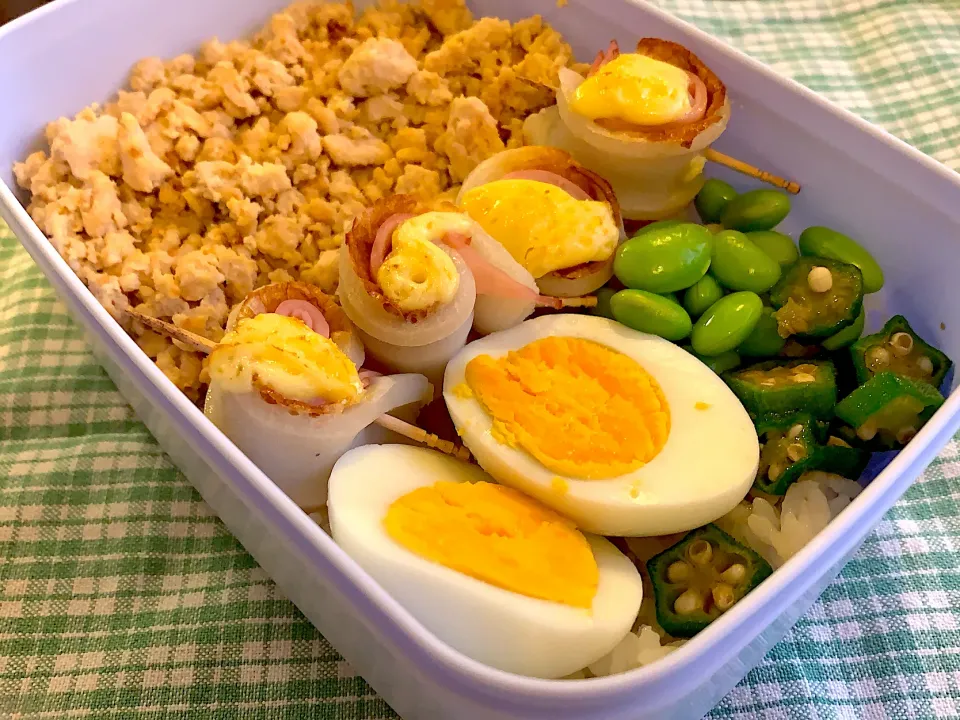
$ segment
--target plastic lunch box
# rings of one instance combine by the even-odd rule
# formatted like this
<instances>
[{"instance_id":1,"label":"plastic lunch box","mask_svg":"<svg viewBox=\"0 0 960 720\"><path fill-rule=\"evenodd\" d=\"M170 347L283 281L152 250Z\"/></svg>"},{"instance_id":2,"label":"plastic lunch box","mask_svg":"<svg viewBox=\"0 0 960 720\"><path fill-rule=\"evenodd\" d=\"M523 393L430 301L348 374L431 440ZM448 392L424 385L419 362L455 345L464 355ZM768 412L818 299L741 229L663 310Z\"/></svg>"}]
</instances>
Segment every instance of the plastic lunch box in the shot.
<instances>
[{"instance_id":1,"label":"plastic lunch box","mask_svg":"<svg viewBox=\"0 0 960 720\"><path fill-rule=\"evenodd\" d=\"M121 391L164 448L226 524L287 595L387 702L406 719L507 720L628 720L701 717L747 673L810 606L873 527L960 426L960 393L955 392L915 439L824 532L742 602L689 643L655 665L618 676L584 681L543 681L498 672L457 653L429 633L373 581L184 398L99 305L44 238L18 200L10 166L40 145L45 122L106 99L122 85L130 65L145 55L171 56L194 49L211 35L230 40L255 30L284 0L60 0L0 29L0 85L6 105L0 132L0 211L86 332L93 349ZM552 0L483 0L471 3L476 14L517 19L540 11L572 42L579 58L587 58L615 37L626 48L642 35L678 40L695 51L726 82L734 103L732 121L717 148L804 184L786 230L793 232L813 223L832 225L866 241L889 277L882 293L871 297L868 321L874 327L892 312L904 312L918 331L954 357L960 357L960 305L952 301L960 267L960 178L932 160L691 27L651 7L622 0L572 0L560 10Z\"/></svg>"}]
</instances>

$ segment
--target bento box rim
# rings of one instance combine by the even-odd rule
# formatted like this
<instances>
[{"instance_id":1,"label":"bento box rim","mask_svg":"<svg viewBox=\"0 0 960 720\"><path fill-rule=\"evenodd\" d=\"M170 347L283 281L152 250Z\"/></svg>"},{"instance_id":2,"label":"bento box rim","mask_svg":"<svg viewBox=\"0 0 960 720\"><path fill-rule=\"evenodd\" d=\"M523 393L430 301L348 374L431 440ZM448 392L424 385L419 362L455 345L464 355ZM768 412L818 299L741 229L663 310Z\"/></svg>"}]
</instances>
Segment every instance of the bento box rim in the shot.
<instances>
[{"instance_id":1,"label":"bento box rim","mask_svg":"<svg viewBox=\"0 0 960 720\"><path fill-rule=\"evenodd\" d=\"M746 621L774 606L789 607L807 588L796 580L825 570L816 564L828 550L837 558L845 556L861 540L865 520L872 527L913 480L905 474L925 456L939 451L931 443L960 417L960 388L955 390L915 439L882 471L855 501L797 554L730 611L682 647L654 664L617 675L583 680L545 680L506 673L480 663L451 648L426 629L371 578L327 535L257 468L171 382L104 309L47 240L6 183L0 179L0 209L7 222L27 230L27 238L17 237L49 278L78 302L88 329L99 333L119 356L117 361L142 375L141 389L181 429L181 437L221 475L245 480L233 485L247 504L282 531L292 547L316 567L318 561L342 575L330 577L341 594L351 594L366 622L376 624L378 634L404 654L414 653L441 675L447 687L460 692L479 693L504 700L503 691L516 693L515 701L556 700L588 704L634 693L639 687L652 685L670 676L674 687L700 684L699 672L679 673L707 664L715 670L725 664L766 627L753 627L739 634L739 641L725 645L722 640ZM960 176L918 150L699 29L642 0L614 0L618 3L634 5L691 38L692 44L704 46L778 85L780 90L798 96L896 152L904 167L919 166L933 175L919 176L924 186L947 183L960 192ZM0 27L0 39L12 35L36 20L82 0L57 0ZM382 619L394 623L398 633L383 627ZM603 15L606 2L595 9Z\"/></svg>"}]
</instances>

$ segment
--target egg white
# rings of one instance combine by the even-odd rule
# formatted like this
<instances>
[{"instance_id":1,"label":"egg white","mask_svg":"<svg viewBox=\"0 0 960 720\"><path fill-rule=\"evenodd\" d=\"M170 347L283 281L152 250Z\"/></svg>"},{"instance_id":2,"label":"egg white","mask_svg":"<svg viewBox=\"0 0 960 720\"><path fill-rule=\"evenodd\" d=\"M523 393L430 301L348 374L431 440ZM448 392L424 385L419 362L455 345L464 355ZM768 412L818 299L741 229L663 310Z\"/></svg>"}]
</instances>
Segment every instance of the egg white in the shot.
<instances>
[{"instance_id":1,"label":"egg white","mask_svg":"<svg viewBox=\"0 0 960 720\"><path fill-rule=\"evenodd\" d=\"M599 568L599 585L590 610L520 595L471 577L420 556L395 542L384 530L383 520L391 503L407 493L440 480L466 482L493 481L483 470L428 449L399 445L364 446L347 452L336 464L330 477L328 507L332 538L391 595L438 638L473 659L502 670L532 677L553 678L565 676L606 655L629 632L636 618L642 598L642 582L634 564L605 539L586 535Z\"/></svg>"},{"instance_id":2,"label":"egg white","mask_svg":"<svg viewBox=\"0 0 960 720\"><path fill-rule=\"evenodd\" d=\"M614 321L594 316L568 314L539 317L466 345L448 364L444 379L444 399L462 440L483 468L500 482L521 490L574 520L586 532L615 536L651 536L686 531L709 523L732 510L750 489L758 467L759 445L755 429L743 406L722 380L694 356L665 339L631 330ZM473 395L464 397L453 389L465 382L465 367L470 360L483 353L497 358L547 336L576 337L594 341L633 358L658 382L670 409L670 431L666 443L653 460L638 469L615 478L584 480L552 472L526 451L501 443L491 434L492 418ZM709 407L697 410L696 403L706 403Z\"/></svg>"}]
</instances>

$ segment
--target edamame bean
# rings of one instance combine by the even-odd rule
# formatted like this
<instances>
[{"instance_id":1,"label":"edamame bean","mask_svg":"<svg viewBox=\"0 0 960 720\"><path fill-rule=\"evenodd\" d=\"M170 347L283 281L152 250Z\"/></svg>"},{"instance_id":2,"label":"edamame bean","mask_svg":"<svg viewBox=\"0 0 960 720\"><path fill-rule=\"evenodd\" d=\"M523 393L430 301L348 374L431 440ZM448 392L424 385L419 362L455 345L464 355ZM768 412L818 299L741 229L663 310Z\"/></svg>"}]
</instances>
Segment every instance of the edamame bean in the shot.
<instances>
[{"instance_id":1,"label":"edamame bean","mask_svg":"<svg viewBox=\"0 0 960 720\"><path fill-rule=\"evenodd\" d=\"M688 313L694 318L698 317L723 296L724 292L714 277L708 273L696 283L686 290L683 299L683 304Z\"/></svg>"},{"instance_id":2,"label":"edamame bean","mask_svg":"<svg viewBox=\"0 0 960 720\"><path fill-rule=\"evenodd\" d=\"M865 311L861 309L861 311L854 323L826 339L821 343L824 348L829 351L834 351L849 346L858 340L861 336L863 332L865 324Z\"/></svg>"},{"instance_id":3,"label":"edamame bean","mask_svg":"<svg viewBox=\"0 0 960 720\"><path fill-rule=\"evenodd\" d=\"M750 241L744 233L732 230L726 230L713 237L713 249L710 269L713 276L723 285L732 290L762 293L774 286L780 277L781 271L779 263Z\"/></svg>"},{"instance_id":4,"label":"edamame bean","mask_svg":"<svg viewBox=\"0 0 960 720\"><path fill-rule=\"evenodd\" d=\"M859 267L863 277L863 289L866 294L879 291L884 283L883 271L872 255L856 241L844 234L823 226L813 226L803 231L799 237L799 247L801 255L825 257Z\"/></svg>"},{"instance_id":5,"label":"edamame bean","mask_svg":"<svg viewBox=\"0 0 960 720\"><path fill-rule=\"evenodd\" d=\"M775 190L767 189L756 189L739 195L731 200L724 209L721 220L724 227L745 232L772 229L786 217L790 210L790 200L786 194Z\"/></svg>"},{"instance_id":6,"label":"edamame bean","mask_svg":"<svg viewBox=\"0 0 960 720\"><path fill-rule=\"evenodd\" d=\"M636 237L647 232L654 231L658 231L662 229L676 226L684 223L685 221L677 219L669 219L652 222L640 228L632 237Z\"/></svg>"},{"instance_id":7,"label":"edamame bean","mask_svg":"<svg viewBox=\"0 0 960 720\"><path fill-rule=\"evenodd\" d=\"M694 204L699 215L704 223L718 223L727 204L737 196L737 191L729 184L722 180L711 178L706 181L694 200Z\"/></svg>"},{"instance_id":8,"label":"edamame bean","mask_svg":"<svg viewBox=\"0 0 960 720\"><path fill-rule=\"evenodd\" d=\"M737 350L742 356L757 357L772 357L778 355L787 341L779 335L778 324L771 307L764 307L759 320L750 335L738 346Z\"/></svg>"},{"instance_id":9,"label":"edamame bean","mask_svg":"<svg viewBox=\"0 0 960 720\"><path fill-rule=\"evenodd\" d=\"M611 319L613 319L613 315L611 310L610 303L612 297L617 291L611 288L603 287L596 291L597 305L591 309L591 314Z\"/></svg>"},{"instance_id":10,"label":"edamame bean","mask_svg":"<svg viewBox=\"0 0 960 720\"><path fill-rule=\"evenodd\" d=\"M710 263L713 236L702 226L691 223L684 223L655 230L643 231L620 246L617 250L614 261L614 273L626 287L655 293L667 293L687 288L694 284L706 273Z\"/></svg>"},{"instance_id":11,"label":"edamame bean","mask_svg":"<svg viewBox=\"0 0 960 720\"><path fill-rule=\"evenodd\" d=\"M731 350L720 354L712 356L701 356L694 353L697 358L718 375L735 368L740 364L740 357L736 351Z\"/></svg>"},{"instance_id":12,"label":"edamame bean","mask_svg":"<svg viewBox=\"0 0 960 720\"><path fill-rule=\"evenodd\" d=\"M718 355L737 348L752 332L761 317L763 306L759 297L755 292L734 292L722 298L709 308L700 318L692 330L691 343L693 350L699 355Z\"/></svg>"},{"instance_id":13,"label":"edamame bean","mask_svg":"<svg viewBox=\"0 0 960 720\"><path fill-rule=\"evenodd\" d=\"M678 303L663 296L637 289L627 289L618 292L611 298L610 305L614 318L619 322L635 330L659 336L672 341L677 341L686 337L691 331L692 323L688 314Z\"/></svg>"},{"instance_id":14,"label":"edamame bean","mask_svg":"<svg viewBox=\"0 0 960 720\"><path fill-rule=\"evenodd\" d=\"M787 235L773 230L760 230L746 233L747 238L772 258L778 262L780 266L784 267L793 263L798 259L800 254L794 240Z\"/></svg>"}]
</instances>

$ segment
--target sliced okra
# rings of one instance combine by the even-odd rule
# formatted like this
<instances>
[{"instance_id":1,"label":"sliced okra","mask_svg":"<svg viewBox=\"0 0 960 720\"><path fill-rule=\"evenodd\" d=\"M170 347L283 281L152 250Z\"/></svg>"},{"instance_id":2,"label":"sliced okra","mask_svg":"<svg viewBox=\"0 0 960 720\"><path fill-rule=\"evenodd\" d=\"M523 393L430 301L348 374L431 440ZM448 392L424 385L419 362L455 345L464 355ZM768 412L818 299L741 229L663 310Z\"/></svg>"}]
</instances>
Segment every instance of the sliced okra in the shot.
<instances>
[{"instance_id":1,"label":"sliced okra","mask_svg":"<svg viewBox=\"0 0 960 720\"><path fill-rule=\"evenodd\" d=\"M808 471L822 471L836 474L853 479L859 479L870 455L837 438L822 438L827 424L808 417L796 416L793 425L785 429L781 427L775 428L765 425L758 428L761 450L758 472L754 484L756 490L769 495L784 495L792 483Z\"/></svg>"},{"instance_id":2,"label":"sliced okra","mask_svg":"<svg viewBox=\"0 0 960 720\"><path fill-rule=\"evenodd\" d=\"M855 429L857 437L865 442L878 441L887 448L905 445L945 400L932 385L896 374L890 371L883 371L877 373L840 402L836 408L836 416Z\"/></svg>"},{"instance_id":3,"label":"sliced okra","mask_svg":"<svg viewBox=\"0 0 960 720\"><path fill-rule=\"evenodd\" d=\"M924 381L939 389L953 362L943 353L920 338L901 314L890 319L878 333L863 337L851 346L850 350L859 383L864 383L876 374L885 370L910 379Z\"/></svg>"},{"instance_id":4,"label":"sliced okra","mask_svg":"<svg viewBox=\"0 0 960 720\"><path fill-rule=\"evenodd\" d=\"M714 525L710 524L689 533L678 543L650 559L646 566L655 594L657 620L666 632L675 637L692 637L729 609L745 595L773 572L771 566L754 551L741 544Z\"/></svg>"},{"instance_id":5,"label":"sliced okra","mask_svg":"<svg viewBox=\"0 0 960 720\"><path fill-rule=\"evenodd\" d=\"M813 340L827 338L855 322L862 309L863 287L860 270L855 266L821 257L803 257L784 271L783 275L770 292L770 299L774 308L780 334L783 338L795 336L801 340Z\"/></svg>"},{"instance_id":6,"label":"sliced okra","mask_svg":"<svg viewBox=\"0 0 960 720\"><path fill-rule=\"evenodd\" d=\"M835 372L832 362L825 360L774 360L760 363L726 373L723 377L756 423L764 422L768 417L793 413L806 413L817 419L827 419L832 417L837 398Z\"/></svg>"},{"instance_id":7,"label":"sliced okra","mask_svg":"<svg viewBox=\"0 0 960 720\"><path fill-rule=\"evenodd\" d=\"M783 495L789 486L808 470L818 448L814 434L812 418L798 418L794 424L784 429L771 429L758 434L761 445L761 450L757 474L754 483L754 487L764 493L772 495Z\"/></svg>"}]
</instances>

